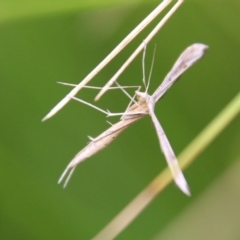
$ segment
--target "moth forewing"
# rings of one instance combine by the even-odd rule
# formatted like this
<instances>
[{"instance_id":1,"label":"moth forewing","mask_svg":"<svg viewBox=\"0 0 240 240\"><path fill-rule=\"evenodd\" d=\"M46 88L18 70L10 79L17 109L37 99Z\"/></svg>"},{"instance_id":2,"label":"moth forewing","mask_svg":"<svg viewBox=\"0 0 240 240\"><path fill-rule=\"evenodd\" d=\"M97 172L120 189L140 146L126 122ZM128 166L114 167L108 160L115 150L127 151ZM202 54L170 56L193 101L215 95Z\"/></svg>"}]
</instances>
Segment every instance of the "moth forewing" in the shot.
<instances>
[{"instance_id":1,"label":"moth forewing","mask_svg":"<svg viewBox=\"0 0 240 240\"><path fill-rule=\"evenodd\" d=\"M190 196L190 193L189 188L181 169L178 163L178 161L171 146L163 129L154 112L152 107L149 107L149 114L151 118L157 134L159 141L161 149L166 159L168 166L169 167L172 174L174 180L177 185L186 195Z\"/></svg>"},{"instance_id":2,"label":"moth forewing","mask_svg":"<svg viewBox=\"0 0 240 240\"><path fill-rule=\"evenodd\" d=\"M65 176L68 174L64 184L64 188L66 186L77 165L83 161L89 158L101 150L106 147L122 132L133 123L140 119L147 114L147 112L143 112L144 108L146 108L146 104L145 102L137 101L139 102L135 103L131 106L129 108L126 112L122 117L120 121L113 125L97 137L91 140L91 142L77 154L76 155L68 165L61 176L58 182L59 183L61 183ZM142 111L142 113L139 112Z\"/></svg>"},{"instance_id":3,"label":"moth forewing","mask_svg":"<svg viewBox=\"0 0 240 240\"><path fill-rule=\"evenodd\" d=\"M207 45L200 43L195 43L190 46L184 50L175 63L172 68L166 76L161 84L155 91L152 96L156 103L160 98L161 98L177 79L190 67L203 56L208 47Z\"/></svg>"},{"instance_id":4,"label":"moth forewing","mask_svg":"<svg viewBox=\"0 0 240 240\"><path fill-rule=\"evenodd\" d=\"M95 154L104 148L108 145L123 131L131 124L140 118L136 116L136 117L129 119L120 121L112 126L92 141L82 150L76 155L69 165L70 167L74 167L75 166L81 162Z\"/></svg>"}]
</instances>

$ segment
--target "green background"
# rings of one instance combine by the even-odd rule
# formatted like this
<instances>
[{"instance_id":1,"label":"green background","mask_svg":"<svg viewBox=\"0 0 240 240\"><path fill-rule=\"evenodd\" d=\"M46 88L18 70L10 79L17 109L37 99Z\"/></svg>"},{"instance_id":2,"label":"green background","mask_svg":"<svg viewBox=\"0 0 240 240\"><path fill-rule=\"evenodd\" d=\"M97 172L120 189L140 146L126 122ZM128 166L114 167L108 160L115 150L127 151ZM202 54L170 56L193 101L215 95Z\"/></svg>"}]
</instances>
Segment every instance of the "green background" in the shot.
<instances>
[{"instance_id":1,"label":"green background","mask_svg":"<svg viewBox=\"0 0 240 240\"><path fill-rule=\"evenodd\" d=\"M160 151L156 135L149 116L133 125L122 134L108 147L79 166L65 191L57 182L60 175L73 156L86 145L88 135L95 137L109 127L103 114L79 103L72 101L51 119L43 123L41 121L48 111L70 91L71 87L56 85L57 81L78 83L149 13L158 5L160 1L123 1L113 0L83 1L79 0L57 1L17 1L9 0L0 2L0 161L0 239L91 239L159 173L166 167L166 161ZM157 45L154 67L149 92L152 93L160 83L179 55L186 47L195 42L205 43L210 47L204 58L190 69L156 106L156 113L164 128L176 154L180 153L227 104L240 91L240 0L210 1L186 1L151 42L148 46L146 60L146 72L149 72L154 46ZM239 175L240 147L240 117L238 116L196 160L184 173L191 188L192 197L188 198L180 192L174 184L167 187L117 239L240 239L239 223L240 219L240 179ZM162 17L163 13L99 74L92 80L91 85L100 86L104 85ZM118 90L109 92L96 104L100 107L115 112L122 112L130 101ZM141 54L119 78L121 85L140 85L142 77ZM98 91L84 89L77 95L83 99L91 102ZM117 118L108 120L116 123Z\"/></svg>"}]
</instances>

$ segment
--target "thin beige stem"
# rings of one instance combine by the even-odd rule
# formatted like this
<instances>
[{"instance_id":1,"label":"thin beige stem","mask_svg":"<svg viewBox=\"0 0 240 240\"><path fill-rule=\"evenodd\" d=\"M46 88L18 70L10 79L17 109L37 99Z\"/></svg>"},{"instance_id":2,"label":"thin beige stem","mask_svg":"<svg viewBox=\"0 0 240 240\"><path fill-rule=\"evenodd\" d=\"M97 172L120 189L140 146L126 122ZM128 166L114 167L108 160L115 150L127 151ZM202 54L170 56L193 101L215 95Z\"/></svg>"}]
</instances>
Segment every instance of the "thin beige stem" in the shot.
<instances>
[{"instance_id":1,"label":"thin beige stem","mask_svg":"<svg viewBox=\"0 0 240 240\"><path fill-rule=\"evenodd\" d=\"M173 179L171 174L169 168L167 168L163 171L139 194L103 229L92 239L97 240L103 239L106 240L114 239L117 236L139 215L145 208ZM192 163L197 156L211 143L240 112L240 93L238 93L236 97L211 121L208 125L189 145L180 155L178 158L180 163L180 166L184 169Z\"/></svg>"},{"instance_id":2,"label":"thin beige stem","mask_svg":"<svg viewBox=\"0 0 240 240\"><path fill-rule=\"evenodd\" d=\"M71 92L64 97L42 120L43 121L51 117L55 114L69 102L77 93L81 89L101 70L120 52L126 47L128 43L129 43L147 26L158 14L164 10L171 1L172 0L163 0L161 4L160 4L133 30L124 38L110 54L91 71L75 88L71 90Z\"/></svg>"}]
</instances>

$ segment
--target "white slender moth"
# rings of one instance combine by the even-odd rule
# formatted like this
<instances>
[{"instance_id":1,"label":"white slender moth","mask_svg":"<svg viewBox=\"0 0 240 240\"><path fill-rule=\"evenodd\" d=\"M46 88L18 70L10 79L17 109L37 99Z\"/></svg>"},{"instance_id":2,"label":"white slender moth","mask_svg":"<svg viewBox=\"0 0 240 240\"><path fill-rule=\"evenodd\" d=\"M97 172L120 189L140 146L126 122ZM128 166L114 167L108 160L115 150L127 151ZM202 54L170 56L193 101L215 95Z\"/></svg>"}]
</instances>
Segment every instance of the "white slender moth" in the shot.
<instances>
[{"instance_id":1,"label":"white slender moth","mask_svg":"<svg viewBox=\"0 0 240 240\"><path fill-rule=\"evenodd\" d=\"M121 114L122 116L119 122L115 124L94 139L90 138L91 142L74 157L65 170L59 180L59 184L68 172L68 176L65 181L64 186L67 184L73 172L78 164L95 154L107 146L124 130L133 123L147 115L150 116L155 127L156 131L162 151L166 159L168 165L172 173L174 180L177 185L185 194L190 195L189 187L179 166L177 159L171 146L163 129L154 112L154 108L156 103L166 92L179 77L198 60L203 56L208 47L206 45L199 43L195 43L184 50L177 60L174 65L161 84L152 95L148 95L146 87L146 92L135 91L138 101L136 102L132 99L130 107L127 108L126 112ZM103 110L99 110L110 116L118 114L112 114ZM73 97L72 98L81 102L86 103L83 100ZM92 104L87 104L95 108Z\"/></svg>"}]
</instances>

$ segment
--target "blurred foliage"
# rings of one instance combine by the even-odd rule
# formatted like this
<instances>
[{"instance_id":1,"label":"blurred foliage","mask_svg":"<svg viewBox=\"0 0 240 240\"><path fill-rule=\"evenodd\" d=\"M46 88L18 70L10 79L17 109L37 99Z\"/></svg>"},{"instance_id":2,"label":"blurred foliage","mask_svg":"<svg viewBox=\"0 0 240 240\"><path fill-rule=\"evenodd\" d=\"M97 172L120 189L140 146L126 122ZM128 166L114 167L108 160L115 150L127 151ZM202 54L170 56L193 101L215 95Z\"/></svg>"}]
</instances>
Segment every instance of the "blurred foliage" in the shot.
<instances>
[{"instance_id":1,"label":"blurred foliage","mask_svg":"<svg viewBox=\"0 0 240 240\"><path fill-rule=\"evenodd\" d=\"M70 87L57 85L57 81L76 83L83 79L160 1L111 1L104 0L92 1L43 1L39 2L10 0L0 2L0 90L1 117L0 132L1 174L0 239L90 239L102 228L142 189L167 165L160 151L155 131L149 118L145 118L129 128L110 146L79 166L66 190L56 184L58 178L75 153L82 149L88 141L87 135L96 136L108 127L103 114L79 103L72 101L54 117L43 124L40 120L59 100L69 92ZM240 45L239 16L240 4L239 0L221 1L186 1L148 46L146 61L147 72L149 72L154 45L157 44L155 63L149 92L152 93L160 83L180 53L189 45L195 42L206 43L210 48L205 57L182 76L180 81L176 84L156 107L156 112L176 153L180 153L185 147L240 90ZM221 193L214 191L208 199L204 197L213 187L212 182L225 177L226 171L239 160L240 128L239 115L226 129L196 160L185 172L186 177L192 190L192 198L185 197L172 183L117 239L151 239L164 233L169 229L174 231L177 218L181 223L181 229L185 232L198 228L198 232L205 232L208 239L221 239L211 237L211 228L201 228L201 222L209 218L215 227L226 228L239 221L239 207L236 203L239 198L239 185L240 177L235 174L232 181L226 181ZM94 79L90 84L101 86L109 79L164 14L164 12L132 43L98 75ZM225 206L231 206L235 209L223 224L225 216L224 210L218 214L214 211L203 216L198 224L182 220L193 207L199 206L206 209L213 207L222 194L226 202L218 207L229 211ZM120 91L108 92L96 105L115 112L123 112L129 101ZM142 74L141 56L139 56L118 80L123 85L141 85ZM96 93L94 90L82 90L78 96L91 102ZM240 239L240 232L238 228L231 228L231 233L226 239ZM228 188L237 190L228 193ZM119 119L110 119L113 123Z\"/></svg>"}]
</instances>

